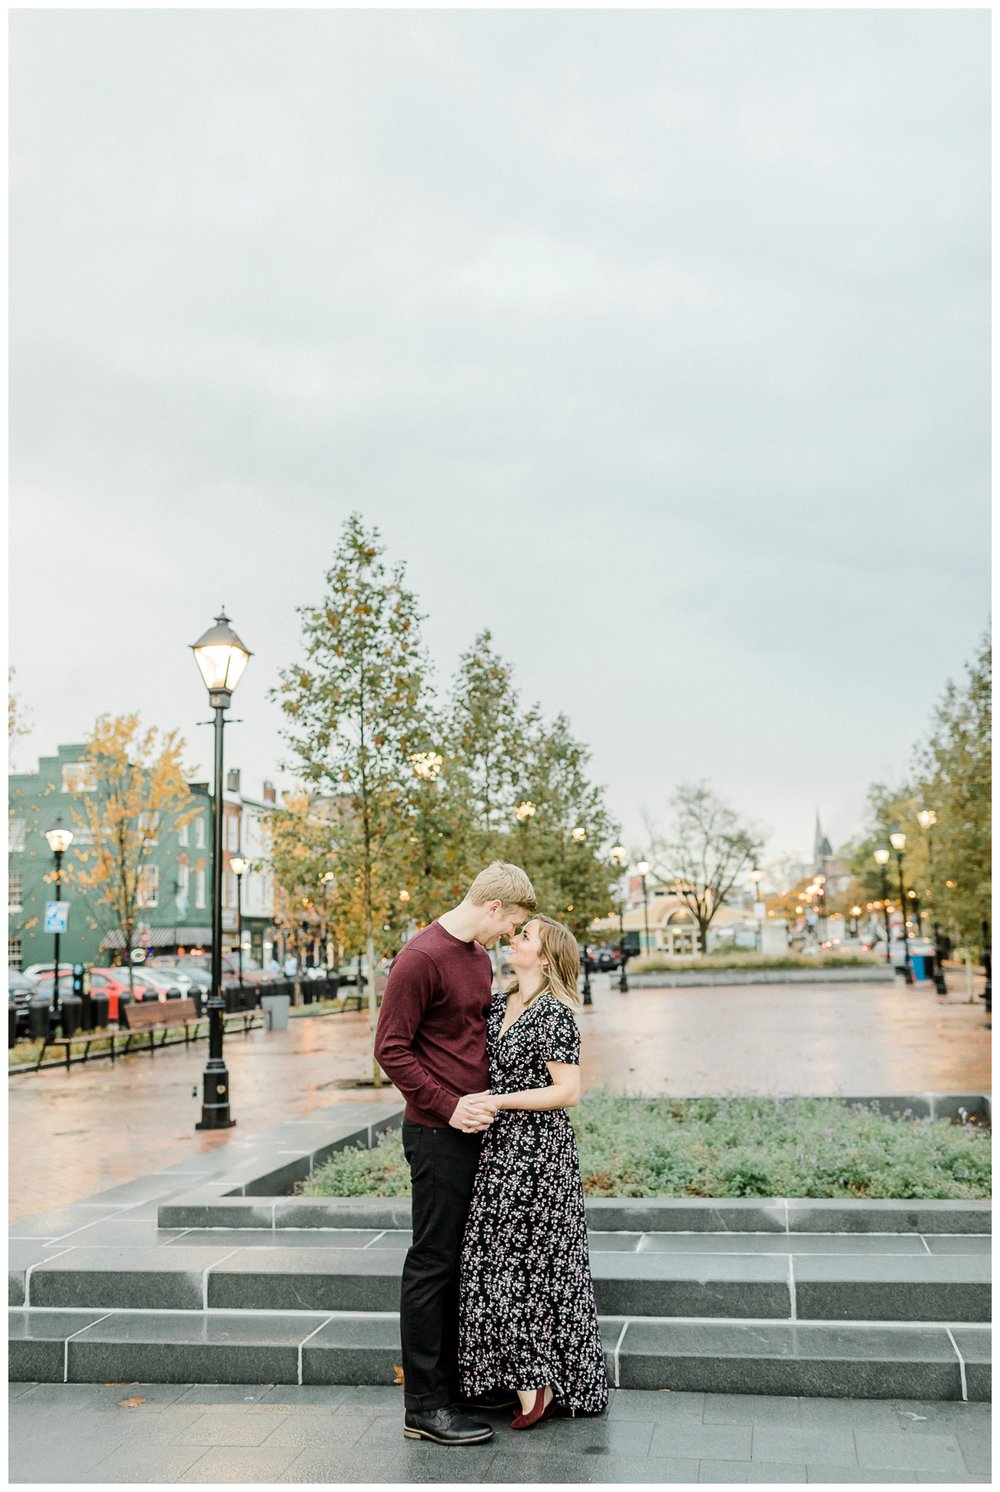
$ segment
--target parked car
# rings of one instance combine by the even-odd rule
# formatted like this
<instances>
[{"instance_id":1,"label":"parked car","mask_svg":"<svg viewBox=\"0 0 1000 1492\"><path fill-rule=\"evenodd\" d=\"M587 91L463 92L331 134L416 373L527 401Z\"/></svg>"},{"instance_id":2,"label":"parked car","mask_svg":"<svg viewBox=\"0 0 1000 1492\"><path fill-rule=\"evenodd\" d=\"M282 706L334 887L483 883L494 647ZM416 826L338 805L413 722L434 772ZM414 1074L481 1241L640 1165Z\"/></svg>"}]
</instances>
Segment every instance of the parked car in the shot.
<instances>
[{"instance_id":1,"label":"parked car","mask_svg":"<svg viewBox=\"0 0 1000 1492\"><path fill-rule=\"evenodd\" d=\"M620 966L621 958L619 950L614 947L603 947L598 950L598 962L600 970L609 972L617 970Z\"/></svg>"},{"instance_id":2,"label":"parked car","mask_svg":"<svg viewBox=\"0 0 1000 1492\"><path fill-rule=\"evenodd\" d=\"M35 994L36 988L35 980L13 968L8 968L8 1000L16 1008L16 1028L17 1035L29 1027L28 1004Z\"/></svg>"},{"instance_id":3,"label":"parked car","mask_svg":"<svg viewBox=\"0 0 1000 1492\"><path fill-rule=\"evenodd\" d=\"M178 981L169 979L165 970L147 970L143 967L133 967L132 972L132 985L135 1001L150 1000L159 1000L164 1001L169 998L169 991L174 990L174 999L183 994ZM103 975L120 982L125 991L129 990L129 970L125 967L94 970L92 974L92 989L95 976Z\"/></svg>"},{"instance_id":4,"label":"parked car","mask_svg":"<svg viewBox=\"0 0 1000 1492\"><path fill-rule=\"evenodd\" d=\"M284 978L282 974L263 969L259 963L248 955L244 954L242 972L244 986L276 982ZM178 961L178 967L193 975L193 969L197 968L210 976L211 966L211 955L207 954L188 955ZM221 961L224 984L237 981L239 977L239 956L229 951L223 951Z\"/></svg>"},{"instance_id":5,"label":"parked car","mask_svg":"<svg viewBox=\"0 0 1000 1492\"><path fill-rule=\"evenodd\" d=\"M34 978L43 973L52 973L55 967L54 962L43 962L31 965L23 971L25 976L29 978ZM72 975L73 964L66 962L60 962L60 972L67 975Z\"/></svg>"}]
</instances>

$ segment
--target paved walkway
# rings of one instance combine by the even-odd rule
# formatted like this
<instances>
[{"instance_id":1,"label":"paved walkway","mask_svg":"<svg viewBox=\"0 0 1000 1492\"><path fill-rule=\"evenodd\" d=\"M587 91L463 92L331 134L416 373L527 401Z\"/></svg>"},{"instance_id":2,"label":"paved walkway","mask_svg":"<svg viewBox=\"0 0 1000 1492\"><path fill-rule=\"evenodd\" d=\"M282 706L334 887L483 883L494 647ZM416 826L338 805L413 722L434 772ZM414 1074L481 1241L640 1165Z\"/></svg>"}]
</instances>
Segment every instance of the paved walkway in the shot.
<instances>
[{"instance_id":1,"label":"paved walkway","mask_svg":"<svg viewBox=\"0 0 1000 1492\"><path fill-rule=\"evenodd\" d=\"M934 1401L861 1401L614 1390L607 1415L588 1419L556 1419L526 1433L511 1432L506 1415L488 1415L497 1432L491 1442L463 1449L403 1439L401 1391L393 1388L149 1385L16 1384L10 1387L9 1437L11 1482L91 1483L540 1483L938 1483L989 1482L989 1405Z\"/></svg>"},{"instance_id":2,"label":"paved walkway","mask_svg":"<svg viewBox=\"0 0 1000 1492\"><path fill-rule=\"evenodd\" d=\"M593 979L594 1004L582 1010L584 1084L679 1096L724 1092L874 1095L925 1091L980 1092L990 1089L990 1037L983 1003L969 1004L962 987L940 1000L930 986L814 985L618 991L606 974ZM293 1019L286 1031L230 1036L225 1045L237 1129L212 1135L196 1131L207 1042L130 1056L112 1066L106 1061L9 1078L9 1180L12 1221L85 1197L289 1118L307 1116L333 1103L372 1098L368 1043L367 1014L351 1013Z\"/></svg>"}]
</instances>

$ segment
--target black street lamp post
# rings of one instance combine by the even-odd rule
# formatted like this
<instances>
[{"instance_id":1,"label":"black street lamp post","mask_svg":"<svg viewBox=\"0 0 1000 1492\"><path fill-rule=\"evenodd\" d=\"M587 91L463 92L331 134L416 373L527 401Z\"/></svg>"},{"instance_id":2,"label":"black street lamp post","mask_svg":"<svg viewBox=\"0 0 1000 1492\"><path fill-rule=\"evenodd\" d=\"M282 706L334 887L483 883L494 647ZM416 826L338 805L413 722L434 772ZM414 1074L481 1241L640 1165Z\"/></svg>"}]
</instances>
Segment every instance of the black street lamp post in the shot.
<instances>
[{"instance_id":1,"label":"black street lamp post","mask_svg":"<svg viewBox=\"0 0 1000 1492\"><path fill-rule=\"evenodd\" d=\"M60 815L49 830L44 833L54 856L54 886L56 903L61 901L62 859L74 836L72 831L66 827ZM57 925L54 935L54 962L52 1016L54 1020L58 1018L60 1007L60 945L61 935Z\"/></svg>"},{"instance_id":2,"label":"black street lamp post","mask_svg":"<svg viewBox=\"0 0 1000 1492\"><path fill-rule=\"evenodd\" d=\"M236 878L237 902L238 966L238 981L241 1007L243 1003L243 950L242 927L242 879L247 867L247 861L238 855L230 858L230 866Z\"/></svg>"},{"instance_id":3,"label":"black street lamp post","mask_svg":"<svg viewBox=\"0 0 1000 1492\"><path fill-rule=\"evenodd\" d=\"M224 715L251 654L229 625L229 620L222 609L214 624L192 647L214 711L214 762L211 984L207 1010L209 1018L209 1055L203 1075L202 1117L195 1128L209 1130L232 1127L236 1122L230 1115L229 1075L223 1060L223 1045L225 1005L222 995L222 896L223 746Z\"/></svg>"},{"instance_id":4,"label":"black street lamp post","mask_svg":"<svg viewBox=\"0 0 1000 1492\"><path fill-rule=\"evenodd\" d=\"M629 988L627 981L624 924L624 897L619 899L619 939L620 959L618 988L620 992L627 993ZM624 846L617 844L611 848L610 854L612 861L619 871L623 871L627 861L627 853Z\"/></svg>"},{"instance_id":5,"label":"black street lamp post","mask_svg":"<svg viewBox=\"0 0 1000 1492\"><path fill-rule=\"evenodd\" d=\"M888 903L888 888L886 866L890 856L890 851L884 848L874 851L874 858L880 869L881 880L882 902L886 941L885 962L891 962L890 943L891 939L890 934Z\"/></svg>"},{"instance_id":6,"label":"black street lamp post","mask_svg":"<svg viewBox=\"0 0 1000 1492\"><path fill-rule=\"evenodd\" d=\"M914 982L912 967L910 958L907 928L907 898L904 884L903 867L903 852L906 841L906 834L898 830L890 834L890 842L896 854L898 877L904 951L904 972L905 982L911 986Z\"/></svg>"}]
</instances>

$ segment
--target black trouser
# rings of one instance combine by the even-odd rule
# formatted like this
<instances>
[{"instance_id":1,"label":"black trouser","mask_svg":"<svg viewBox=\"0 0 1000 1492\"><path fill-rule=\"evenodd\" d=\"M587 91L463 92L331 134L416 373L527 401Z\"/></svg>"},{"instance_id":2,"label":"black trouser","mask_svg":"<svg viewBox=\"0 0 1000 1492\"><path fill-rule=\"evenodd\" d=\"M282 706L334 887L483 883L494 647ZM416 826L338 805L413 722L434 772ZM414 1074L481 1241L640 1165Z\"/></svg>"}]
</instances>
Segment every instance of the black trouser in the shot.
<instances>
[{"instance_id":1,"label":"black trouser","mask_svg":"<svg viewBox=\"0 0 1000 1492\"><path fill-rule=\"evenodd\" d=\"M461 1243L471 1201L482 1138L481 1134L468 1134L451 1127L432 1128L406 1121L402 1125L403 1148L411 1170L413 1241L403 1265L400 1309L405 1409L427 1412L454 1402L458 1395L458 1296Z\"/></svg>"}]
</instances>

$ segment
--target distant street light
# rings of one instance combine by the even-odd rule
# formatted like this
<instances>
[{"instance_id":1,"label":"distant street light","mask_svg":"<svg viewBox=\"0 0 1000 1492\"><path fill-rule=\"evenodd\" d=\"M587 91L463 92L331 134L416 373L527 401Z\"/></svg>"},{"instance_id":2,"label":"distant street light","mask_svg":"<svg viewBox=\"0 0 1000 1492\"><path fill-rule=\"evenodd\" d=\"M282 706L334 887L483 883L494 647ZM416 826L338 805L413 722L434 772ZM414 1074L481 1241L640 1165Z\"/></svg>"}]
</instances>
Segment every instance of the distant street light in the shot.
<instances>
[{"instance_id":1,"label":"distant street light","mask_svg":"<svg viewBox=\"0 0 1000 1492\"><path fill-rule=\"evenodd\" d=\"M910 957L906 915L907 899L904 885L903 868L903 852L906 841L906 833L897 830L890 834L890 842L895 852L897 864L904 950L904 976L907 984L912 985L914 981Z\"/></svg>"},{"instance_id":2,"label":"distant street light","mask_svg":"<svg viewBox=\"0 0 1000 1492\"><path fill-rule=\"evenodd\" d=\"M203 1075L202 1117L195 1127L199 1129L231 1128L235 1123L230 1114L230 1093L229 1076L223 1060L224 1013L225 1005L222 996L222 888L223 748L224 715L251 655L229 624L223 609L214 623L192 647L214 711L214 758L212 908L211 986L207 1009L209 1020L209 1055Z\"/></svg>"},{"instance_id":3,"label":"distant street light","mask_svg":"<svg viewBox=\"0 0 1000 1492\"><path fill-rule=\"evenodd\" d=\"M528 801L524 801L517 805L514 810L515 816L520 824L525 824L527 820L533 817L537 811L536 805L532 802Z\"/></svg>"},{"instance_id":4,"label":"distant street light","mask_svg":"<svg viewBox=\"0 0 1000 1492\"><path fill-rule=\"evenodd\" d=\"M230 860L230 866L236 878L237 896L238 952L238 982L241 995L241 1005L242 1007L243 975L242 903L242 878L248 867L248 862L240 856L233 856Z\"/></svg>"},{"instance_id":5,"label":"distant street light","mask_svg":"<svg viewBox=\"0 0 1000 1492\"><path fill-rule=\"evenodd\" d=\"M62 858L74 838L73 831L67 828L60 815L51 828L44 833L54 857L54 882L56 903L61 901ZM57 929L54 933L54 971L53 996L51 1008L53 1018L58 1018L60 1007L60 933L57 920Z\"/></svg>"},{"instance_id":6,"label":"distant street light","mask_svg":"<svg viewBox=\"0 0 1000 1492\"><path fill-rule=\"evenodd\" d=\"M888 906L888 890L886 866L891 854L888 849L881 848L873 852L873 857L880 868L882 897L882 903L886 940L886 950L885 959L887 963L891 962L890 943L890 932Z\"/></svg>"},{"instance_id":7,"label":"distant street light","mask_svg":"<svg viewBox=\"0 0 1000 1492\"><path fill-rule=\"evenodd\" d=\"M628 992L628 985L627 981L624 924L624 893L620 882L619 889L619 945L620 955L618 988L620 992ZM613 863L621 873L627 864L627 852L624 846L619 843L611 847L610 854Z\"/></svg>"},{"instance_id":8,"label":"distant street light","mask_svg":"<svg viewBox=\"0 0 1000 1492\"><path fill-rule=\"evenodd\" d=\"M763 872L755 866L750 872L750 878L753 883L754 888L755 916L758 922L757 941L758 952L763 950L763 920L756 909L760 899L759 884L762 878Z\"/></svg>"},{"instance_id":9,"label":"distant street light","mask_svg":"<svg viewBox=\"0 0 1000 1492\"><path fill-rule=\"evenodd\" d=\"M648 895L646 878L650 868L650 863L644 859L637 862L636 868L642 879L642 886L644 917L645 941L645 950L648 957L651 948L648 915Z\"/></svg>"},{"instance_id":10,"label":"distant street light","mask_svg":"<svg viewBox=\"0 0 1000 1492\"><path fill-rule=\"evenodd\" d=\"M937 995L947 995L941 953L941 943L937 915L937 899L934 889L933 860L933 827L937 821L937 815L934 810L926 809L917 813L918 820L927 837L928 861L928 871L927 884L932 900L932 938L933 942L932 975Z\"/></svg>"}]
</instances>

